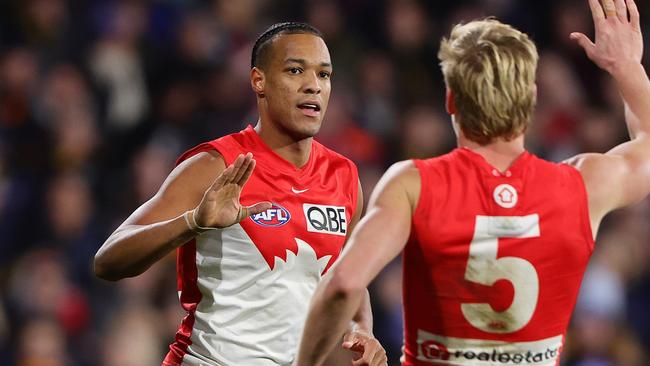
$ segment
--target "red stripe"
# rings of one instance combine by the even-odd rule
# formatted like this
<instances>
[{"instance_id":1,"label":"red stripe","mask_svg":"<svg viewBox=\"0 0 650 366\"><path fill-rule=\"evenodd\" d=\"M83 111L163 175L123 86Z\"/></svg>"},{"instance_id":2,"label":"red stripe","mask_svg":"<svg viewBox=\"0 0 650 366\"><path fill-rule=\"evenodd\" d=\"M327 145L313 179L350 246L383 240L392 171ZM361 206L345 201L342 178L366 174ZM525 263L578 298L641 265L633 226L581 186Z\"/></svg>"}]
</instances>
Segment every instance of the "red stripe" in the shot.
<instances>
[{"instance_id":1,"label":"red stripe","mask_svg":"<svg viewBox=\"0 0 650 366\"><path fill-rule=\"evenodd\" d=\"M190 344L192 344L191 335L195 320L195 310L202 297L197 285L198 273L196 265L196 240L194 239L178 248L177 253L177 270L178 290L181 291L180 300L181 305L188 313L182 321L180 326L175 336L175 341L169 346L170 350L163 361L161 366L180 366ZM207 142L194 147L181 155L176 161L176 165L201 152L215 150L211 143Z\"/></svg>"},{"instance_id":2,"label":"red stripe","mask_svg":"<svg viewBox=\"0 0 650 366\"><path fill-rule=\"evenodd\" d=\"M181 305L189 314L183 319L175 337L175 341L170 346L170 350L163 361L162 366L179 366L187 352L188 347L192 344L191 335L195 320L195 314L196 308L202 297L197 284L198 273L196 265L196 240L193 239L177 249L177 268L178 288L181 292L180 299Z\"/></svg>"}]
</instances>

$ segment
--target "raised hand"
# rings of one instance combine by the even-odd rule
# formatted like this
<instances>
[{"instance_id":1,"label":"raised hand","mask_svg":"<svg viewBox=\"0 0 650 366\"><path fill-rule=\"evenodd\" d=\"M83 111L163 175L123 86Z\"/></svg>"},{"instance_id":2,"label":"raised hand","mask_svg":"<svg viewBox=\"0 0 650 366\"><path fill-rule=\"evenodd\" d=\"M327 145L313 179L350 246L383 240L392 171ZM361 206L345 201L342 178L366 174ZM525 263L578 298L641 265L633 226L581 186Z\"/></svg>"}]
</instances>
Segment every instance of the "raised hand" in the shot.
<instances>
[{"instance_id":1,"label":"raised hand","mask_svg":"<svg viewBox=\"0 0 650 366\"><path fill-rule=\"evenodd\" d=\"M206 191L200 203L194 210L190 212L190 222L195 226L194 230L198 231L213 228L222 228L230 226L239 222L251 215L265 211L271 207L271 202L263 202L255 204L251 206L244 206L240 204L240 195L243 187L251 175L255 167L255 161L251 153L247 153L246 155L240 154L233 163L223 170L213 183Z\"/></svg>"},{"instance_id":2,"label":"raised hand","mask_svg":"<svg viewBox=\"0 0 650 366\"><path fill-rule=\"evenodd\" d=\"M387 358L385 350L378 341L378 340L368 333L359 331L353 331L345 334L342 347L354 352L356 354L352 363L353 366L383 366L387 365Z\"/></svg>"},{"instance_id":3,"label":"raised hand","mask_svg":"<svg viewBox=\"0 0 650 366\"><path fill-rule=\"evenodd\" d=\"M634 0L602 0L602 5L600 0L589 0L595 27L595 43L582 33L576 32L570 34L570 38L578 43L585 51L588 57L601 68L612 74L622 71L630 64L640 64L643 53L643 42L640 24L639 12Z\"/></svg>"}]
</instances>

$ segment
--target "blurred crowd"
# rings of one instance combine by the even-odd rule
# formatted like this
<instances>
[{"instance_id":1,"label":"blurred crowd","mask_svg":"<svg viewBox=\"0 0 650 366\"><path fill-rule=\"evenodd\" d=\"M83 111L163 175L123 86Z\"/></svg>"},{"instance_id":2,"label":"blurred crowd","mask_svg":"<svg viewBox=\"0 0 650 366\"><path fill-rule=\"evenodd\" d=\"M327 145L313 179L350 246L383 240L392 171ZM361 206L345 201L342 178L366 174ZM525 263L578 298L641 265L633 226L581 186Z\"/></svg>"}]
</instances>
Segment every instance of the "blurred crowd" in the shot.
<instances>
[{"instance_id":1,"label":"blurred crowd","mask_svg":"<svg viewBox=\"0 0 650 366\"><path fill-rule=\"evenodd\" d=\"M454 147L453 133L444 108L444 85L436 57L439 41L455 23L492 15L527 32L537 42L541 57L538 74L538 107L526 142L530 151L556 162L582 151L604 152L627 138L621 99L611 78L595 67L568 37L571 30L594 34L587 0L539 1L491 0L306 0L161 0L139 1L97 0L2 0L0 10L0 365L36 366L79 365L132 366L159 365L183 315L177 299L174 256L170 256L139 277L112 283L99 280L92 275L92 257L108 235L136 208L155 193L181 152L198 143L231 133L257 121L255 102L248 78L251 46L260 32L277 21L306 21L323 31L334 62L333 92L319 141L357 162L366 198L383 171L396 160L440 155ZM617 212L603 222L596 250L586 275L566 343L563 366L650 365L650 200L630 209ZM376 334L388 350L391 365L398 365L402 338L400 262L392 263L371 286ZM647 41L650 37L650 2L638 0Z\"/></svg>"}]
</instances>

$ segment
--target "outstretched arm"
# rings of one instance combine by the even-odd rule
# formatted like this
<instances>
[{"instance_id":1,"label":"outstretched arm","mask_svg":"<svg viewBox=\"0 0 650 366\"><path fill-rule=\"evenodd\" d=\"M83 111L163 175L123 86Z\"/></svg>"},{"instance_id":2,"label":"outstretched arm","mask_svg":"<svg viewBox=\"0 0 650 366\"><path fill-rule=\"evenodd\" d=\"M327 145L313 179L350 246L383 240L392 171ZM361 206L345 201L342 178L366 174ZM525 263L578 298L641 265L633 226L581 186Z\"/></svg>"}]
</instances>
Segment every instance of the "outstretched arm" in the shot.
<instances>
[{"instance_id":1,"label":"outstretched arm","mask_svg":"<svg viewBox=\"0 0 650 366\"><path fill-rule=\"evenodd\" d=\"M109 280L117 280L138 275L173 250L202 232L212 228L223 228L238 222L248 216L269 209L270 203L261 203L248 207L240 205L239 196L242 188L252 173L255 163L251 154L240 155L231 166L226 167L221 157L212 153L200 153L179 165L169 176L155 196L140 207L110 236L95 255L94 270L98 277Z\"/></svg>"},{"instance_id":2,"label":"outstretched arm","mask_svg":"<svg viewBox=\"0 0 650 366\"><path fill-rule=\"evenodd\" d=\"M634 0L603 0L602 4L597 0L589 0L596 33L594 43L582 33L572 33L571 37L583 48L589 58L613 77L625 103L625 117L631 140L616 147L605 154L582 154L570 159L569 163L577 167L583 176L588 194L592 228L595 235L601 219L609 212L615 209L636 203L645 198L650 192L650 82L641 61L643 53L643 44L639 13Z\"/></svg>"},{"instance_id":3,"label":"outstretched arm","mask_svg":"<svg viewBox=\"0 0 650 366\"><path fill-rule=\"evenodd\" d=\"M325 357L344 333L349 323L362 301L368 284L386 264L398 255L406 243L410 234L411 219L420 191L420 178L416 166L410 161L395 164L389 169L379 182L372 195L366 215L353 232L342 256L323 279L318 287L312 300L303 335L297 361L297 366L314 366L321 365Z\"/></svg>"}]
</instances>

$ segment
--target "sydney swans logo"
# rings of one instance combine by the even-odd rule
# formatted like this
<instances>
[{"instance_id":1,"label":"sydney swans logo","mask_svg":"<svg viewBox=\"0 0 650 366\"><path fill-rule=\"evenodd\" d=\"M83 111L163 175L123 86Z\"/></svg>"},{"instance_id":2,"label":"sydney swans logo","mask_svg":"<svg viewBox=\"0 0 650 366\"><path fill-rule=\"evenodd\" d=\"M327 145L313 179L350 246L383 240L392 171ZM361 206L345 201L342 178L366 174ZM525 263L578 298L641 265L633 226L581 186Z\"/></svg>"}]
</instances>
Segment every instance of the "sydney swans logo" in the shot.
<instances>
[{"instance_id":1,"label":"sydney swans logo","mask_svg":"<svg viewBox=\"0 0 650 366\"><path fill-rule=\"evenodd\" d=\"M296 235L307 235L298 225L302 224L299 216L294 217L288 209L275 202L271 208L261 213L251 216L249 220L242 221L241 226L268 264L270 270L274 269L278 260L288 265L296 261L294 257L302 255L301 251L313 254L313 261L317 261L319 265L323 264L325 271L329 266L330 262L340 251L344 238L331 240L324 240L320 238L310 238L317 241L317 245L313 247L307 242L297 238ZM345 212L332 211L329 216L324 216L325 212L318 216L321 230L306 230L307 232L314 231L320 233L342 235L338 233L347 227L345 220ZM299 219L298 224L282 227L291 220Z\"/></svg>"},{"instance_id":2,"label":"sydney swans logo","mask_svg":"<svg viewBox=\"0 0 650 366\"><path fill-rule=\"evenodd\" d=\"M297 280L304 276L304 273L309 273L318 276L320 279L332 256L328 254L318 259L316 253L312 247L306 242L300 239L296 238L295 239L298 249L296 253L286 248L286 260L283 261L281 257L275 256L275 261L272 271L285 272L284 276L294 274Z\"/></svg>"}]
</instances>

